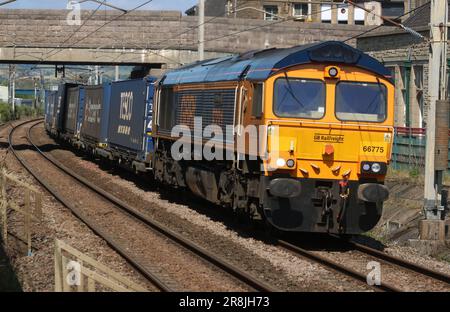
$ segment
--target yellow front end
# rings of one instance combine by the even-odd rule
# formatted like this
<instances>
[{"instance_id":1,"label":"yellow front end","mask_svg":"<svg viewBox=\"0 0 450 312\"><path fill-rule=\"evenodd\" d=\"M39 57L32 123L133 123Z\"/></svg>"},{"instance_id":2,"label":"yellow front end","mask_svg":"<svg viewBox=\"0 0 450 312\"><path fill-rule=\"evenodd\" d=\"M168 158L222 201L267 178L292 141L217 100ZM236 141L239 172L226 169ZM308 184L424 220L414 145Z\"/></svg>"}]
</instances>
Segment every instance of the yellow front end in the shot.
<instances>
[{"instance_id":1,"label":"yellow front end","mask_svg":"<svg viewBox=\"0 0 450 312\"><path fill-rule=\"evenodd\" d=\"M394 87L388 79L356 67L333 65L313 65L309 64L278 73L267 80L264 86L264 123L268 128L268 141L267 148L269 157L264 162L265 171L261 181L264 196L262 200L265 217L274 226L285 231L322 232L346 234L358 234L372 229L381 218L383 201L388 198L389 192L383 184L392 151L394 115Z\"/></svg>"},{"instance_id":2,"label":"yellow front end","mask_svg":"<svg viewBox=\"0 0 450 312\"><path fill-rule=\"evenodd\" d=\"M378 163L386 165L390 162L393 139L394 107L394 87L388 80L357 68L346 66L320 66L300 68L281 73L270 78L267 82L265 88L265 121L274 135L269 135L268 151L271 156L266 162L266 175L273 175L281 171L297 178L328 179L335 179L340 180L344 178L355 181L364 176L371 176L376 177L378 181L383 181L385 175L362 170L361 166L362 162ZM311 118L286 117L277 115L274 109L274 85L278 78L286 81L286 77L294 79L303 79L323 82L325 90L325 100L324 107L319 107L317 114L311 113ZM382 121L358 120L361 114L354 114L344 113L345 120L339 119L336 110L336 86L343 82L380 84L386 91L385 115ZM334 78L329 77L328 72L331 67L338 69L338 76ZM295 167L287 167L287 160L295 160ZM367 98L361 98L357 101L367 101Z\"/></svg>"}]
</instances>

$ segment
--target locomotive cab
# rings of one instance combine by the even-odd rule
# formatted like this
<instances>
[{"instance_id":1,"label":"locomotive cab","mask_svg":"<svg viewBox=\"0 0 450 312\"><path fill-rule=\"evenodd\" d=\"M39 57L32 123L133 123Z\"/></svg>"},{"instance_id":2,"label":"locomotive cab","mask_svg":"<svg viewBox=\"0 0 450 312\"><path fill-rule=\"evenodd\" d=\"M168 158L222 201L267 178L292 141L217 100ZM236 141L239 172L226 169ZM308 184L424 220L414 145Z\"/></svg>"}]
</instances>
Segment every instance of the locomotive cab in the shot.
<instances>
[{"instance_id":1,"label":"locomotive cab","mask_svg":"<svg viewBox=\"0 0 450 312\"><path fill-rule=\"evenodd\" d=\"M268 149L269 159L265 161L265 173L262 184L264 189L264 214L271 223L278 228L288 231L299 231L346 233L357 233L373 228L380 219L382 211L382 202L388 198L389 192L383 184L391 154L391 145L393 138L394 106L394 88L391 82L386 78L355 66L330 63L326 64L309 64L287 69L266 80L264 107L266 125L279 133L273 136L268 135ZM279 189L284 189L284 194L280 194Z\"/></svg>"}]
</instances>

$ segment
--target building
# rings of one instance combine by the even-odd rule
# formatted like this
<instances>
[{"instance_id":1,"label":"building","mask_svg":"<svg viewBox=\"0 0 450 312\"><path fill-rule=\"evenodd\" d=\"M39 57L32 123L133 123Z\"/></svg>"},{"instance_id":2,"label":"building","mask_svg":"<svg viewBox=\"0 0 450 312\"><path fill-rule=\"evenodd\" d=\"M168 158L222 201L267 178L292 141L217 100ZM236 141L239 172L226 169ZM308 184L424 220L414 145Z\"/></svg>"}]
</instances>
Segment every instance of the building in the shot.
<instances>
[{"instance_id":1,"label":"building","mask_svg":"<svg viewBox=\"0 0 450 312\"><path fill-rule=\"evenodd\" d=\"M362 36L357 39L357 47L381 61L391 70L392 76L395 81L396 90L395 121L396 126L401 127L424 128L426 125L426 118L428 102L428 82L427 78L428 72L429 48L427 42L408 33L400 29L385 31L375 31ZM417 31L426 38L429 38L430 9L430 5L428 4L418 10L406 20L402 24ZM416 1L419 5L421 1Z\"/></svg>"},{"instance_id":2,"label":"building","mask_svg":"<svg viewBox=\"0 0 450 312\"><path fill-rule=\"evenodd\" d=\"M425 139L427 112L429 107L428 86L429 38L430 40L430 5L428 1L416 1L417 9L410 17L403 22L404 25L413 29L425 37L425 40L413 35L401 29L376 31L367 34L357 39L357 47L381 61L390 69L392 78L395 83L395 118L396 134L394 138L394 147L392 155L394 168L411 170L412 168L422 170L425 162ZM447 57L447 64L450 64L450 53ZM436 130L447 132L446 128ZM450 72L447 68L447 77ZM450 165L447 171L450 172Z\"/></svg>"},{"instance_id":3,"label":"building","mask_svg":"<svg viewBox=\"0 0 450 312\"><path fill-rule=\"evenodd\" d=\"M2 102L7 103L9 98L9 94L8 87L6 86L0 86L0 102Z\"/></svg>"},{"instance_id":4,"label":"building","mask_svg":"<svg viewBox=\"0 0 450 312\"><path fill-rule=\"evenodd\" d=\"M225 16L237 18L256 19L261 19L273 21L283 19L293 19L300 22L315 22L337 24L381 25L384 21L374 14L370 14L364 10L347 4L343 4L343 1L321 0L206 0L205 5L205 16ZM395 19L409 9L414 7L419 0L395 0L381 1L353 0L358 4L378 14ZM198 10L195 6L184 12L188 15L196 15Z\"/></svg>"}]
</instances>

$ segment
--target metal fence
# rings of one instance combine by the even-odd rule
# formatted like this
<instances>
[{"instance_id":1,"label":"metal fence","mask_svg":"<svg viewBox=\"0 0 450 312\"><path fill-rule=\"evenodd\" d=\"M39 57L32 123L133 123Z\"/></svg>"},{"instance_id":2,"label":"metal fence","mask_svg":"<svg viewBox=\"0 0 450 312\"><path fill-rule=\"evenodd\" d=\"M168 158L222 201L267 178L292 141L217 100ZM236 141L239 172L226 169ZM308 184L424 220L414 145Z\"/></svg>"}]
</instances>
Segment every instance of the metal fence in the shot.
<instances>
[{"instance_id":1,"label":"metal fence","mask_svg":"<svg viewBox=\"0 0 450 312\"><path fill-rule=\"evenodd\" d=\"M410 170L414 169L423 170L425 162L426 129L422 128L416 128L396 127L395 132L392 159L392 166L394 169L405 170ZM448 161L447 171L450 172L450 158Z\"/></svg>"}]
</instances>

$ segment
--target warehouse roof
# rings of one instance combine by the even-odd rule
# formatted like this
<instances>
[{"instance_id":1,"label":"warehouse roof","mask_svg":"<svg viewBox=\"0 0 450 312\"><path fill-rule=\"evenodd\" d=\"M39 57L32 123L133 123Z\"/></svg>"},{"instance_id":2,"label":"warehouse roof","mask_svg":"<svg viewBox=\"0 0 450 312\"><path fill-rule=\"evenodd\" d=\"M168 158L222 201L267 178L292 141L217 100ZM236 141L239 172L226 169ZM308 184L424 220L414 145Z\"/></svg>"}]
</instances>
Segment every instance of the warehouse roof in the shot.
<instances>
[{"instance_id":1,"label":"warehouse roof","mask_svg":"<svg viewBox=\"0 0 450 312\"><path fill-rule=\"evenodd\" d=\"M325 42L315 43L283 49L275 49L277 48L249 52L238 55L203 61L188 65L169 72L162 78L161 84L168 85L188 83L216 82L221 81L231 81L243 79L252 80L265 80L280 70L297 65L312 63L351 64L384 76L389 76L390 74L380 62L359 50L341 42L335 41L327 41Z\"/></svg>"}]
</instances>

